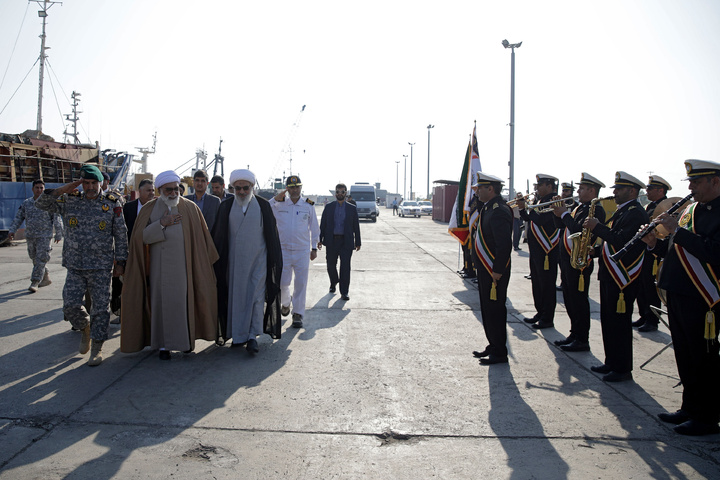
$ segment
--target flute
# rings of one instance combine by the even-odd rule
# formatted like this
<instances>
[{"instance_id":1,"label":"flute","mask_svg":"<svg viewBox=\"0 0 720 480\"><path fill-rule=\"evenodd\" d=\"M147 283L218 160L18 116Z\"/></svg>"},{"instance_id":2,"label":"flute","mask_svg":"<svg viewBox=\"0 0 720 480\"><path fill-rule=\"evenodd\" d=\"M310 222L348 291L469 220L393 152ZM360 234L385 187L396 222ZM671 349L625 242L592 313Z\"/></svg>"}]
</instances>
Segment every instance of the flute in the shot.
<instances>
[{"instance_id":1,"label":"flute","mask_svg":"<svg viewBox=\"0 0 720 480\"><path fill-rule=\"evenodd\" d=\"M653 230L659 223L656 218L642 229L617 252L609 257L612 261L617 263L629 250L631 248L640 241ZM694 195L691 193L676 203L668 209L666 213L669 215L673 215L679 208Z\"/></svg>"}]
</instances>

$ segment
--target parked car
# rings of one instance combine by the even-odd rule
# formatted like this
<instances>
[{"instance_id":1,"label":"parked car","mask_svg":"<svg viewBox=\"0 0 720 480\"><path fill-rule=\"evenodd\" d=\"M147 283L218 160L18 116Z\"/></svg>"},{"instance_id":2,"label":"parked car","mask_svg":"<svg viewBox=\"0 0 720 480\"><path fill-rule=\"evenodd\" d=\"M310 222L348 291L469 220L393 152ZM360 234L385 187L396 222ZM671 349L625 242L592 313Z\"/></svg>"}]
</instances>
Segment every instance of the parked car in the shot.
<instances>
[{"instance_id":1,"label":"parked car","mask_svg":"<svg viewBox=\"0 0 720 480\"><path fill-rule=\"evenodd\" d=\"M421 210L421 214L424 215L432 216L433 211L432 202L430 201L419 201L418 203Z\"/></svg>"},{"instance_id":2,"label":"parked car","mask_svg":"<svg viewBox=\"0 0 720 480\"><path fill-rule=\"evenodd\" d=\"M416 201L402 201L399 207L399 213L401 217L412 216L419 217L421 213L420 207Z\"/></svg>"}]
</instances>

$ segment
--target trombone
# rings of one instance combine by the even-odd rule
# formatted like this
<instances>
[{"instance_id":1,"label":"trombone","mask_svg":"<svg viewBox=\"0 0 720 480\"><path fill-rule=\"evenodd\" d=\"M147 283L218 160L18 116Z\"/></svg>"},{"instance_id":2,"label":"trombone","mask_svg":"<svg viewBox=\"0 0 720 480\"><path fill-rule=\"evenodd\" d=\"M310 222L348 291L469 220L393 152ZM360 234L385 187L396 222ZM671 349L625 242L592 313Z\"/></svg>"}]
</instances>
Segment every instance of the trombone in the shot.
<instances>
[{"instance_id":1,"label":"trombone","mask_svg":"<svg viewBox=\"0 0 720 480\"><path fill-rule=\"evenodd\" d=\"M564 206L568 207L571 206L574 202L579 200L579 197L568 197L564 198L550 201L527 206L528 209L538 209L536 213L543 213L552 212L556 206Z\"/></svg>"}]
</instances>

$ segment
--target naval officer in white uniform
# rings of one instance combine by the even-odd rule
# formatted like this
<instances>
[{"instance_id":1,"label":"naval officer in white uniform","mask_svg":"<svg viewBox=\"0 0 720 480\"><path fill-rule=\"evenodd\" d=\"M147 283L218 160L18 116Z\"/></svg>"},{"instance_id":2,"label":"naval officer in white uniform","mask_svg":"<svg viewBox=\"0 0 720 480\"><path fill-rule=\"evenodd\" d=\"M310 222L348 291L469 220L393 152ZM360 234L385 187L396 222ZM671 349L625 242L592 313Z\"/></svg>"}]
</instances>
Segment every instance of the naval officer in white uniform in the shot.
<instances>
[{"instance_id":1,"label":"naval officer in white uniform","mask_svg":"<svg viewBox=\"0 0 720 480\"><path fill-rule=\"evenodd\" d=\"M308 278L309 262L317 257L317 246L319 239L319 227L313 201L301 196L302 184L300 178L293 174L286 179L286 189L269 201L276 219L281 244L283 259L283 267L280 285L281 289L281 314L286 317L290 312L290 305L292 301L292 326L300 329L305 314L306 292ZM295 277L292 295L290 289L293 273Z\"/></svg>"}]
</instances>

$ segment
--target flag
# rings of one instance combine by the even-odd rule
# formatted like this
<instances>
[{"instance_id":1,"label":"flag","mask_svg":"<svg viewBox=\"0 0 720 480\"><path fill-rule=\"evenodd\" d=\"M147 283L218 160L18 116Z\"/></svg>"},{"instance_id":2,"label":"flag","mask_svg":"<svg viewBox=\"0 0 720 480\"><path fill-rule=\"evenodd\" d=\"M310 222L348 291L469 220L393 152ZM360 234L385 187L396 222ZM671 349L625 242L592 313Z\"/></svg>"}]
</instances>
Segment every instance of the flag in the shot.
<instances>
[{"instance_id":1,"label":"flag","mask_svg":"<svg viewBox=\"0 0 720 480\"><path fill-rule=\"evenodd\" d=\"M476 182L476 174L481 171L478 146L476 135L476 127L474 127L471 141L468 145L463 165L458 192L451 215L448 231L454 237L463 245L468 242L470 230L469 203L473 194L472 187Z\"/></svg>"}]
</instances>

